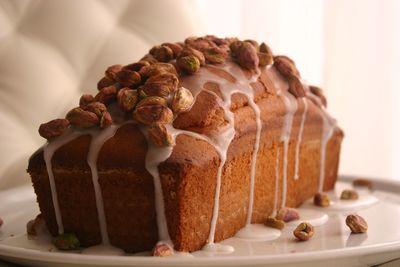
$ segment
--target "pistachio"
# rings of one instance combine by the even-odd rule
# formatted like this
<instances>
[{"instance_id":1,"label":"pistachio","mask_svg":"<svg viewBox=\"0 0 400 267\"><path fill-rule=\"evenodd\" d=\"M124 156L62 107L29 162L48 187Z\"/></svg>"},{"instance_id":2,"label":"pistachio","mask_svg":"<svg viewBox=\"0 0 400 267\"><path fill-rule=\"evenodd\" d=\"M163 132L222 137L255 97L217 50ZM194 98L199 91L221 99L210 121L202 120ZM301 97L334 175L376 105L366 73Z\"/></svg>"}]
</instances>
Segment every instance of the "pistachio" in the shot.
<instances>
[{"instance_id":1,"label":"pistachio","mask_svg":"<svg viewBox=\"0 0 400 267\"><path fill-rule=\"evenodd\" d=\"M153 144L160 147L165 146L170 146L173 142L172 136L171 135L168 131L164 124L156 123L152 125L151 125L148 130L149 137Z\"/></svg>"},{"instance_id":2,"label":"pistachio","mask_svg":"<svg viewBox=\"0 0 400 267\"><path fill-rule=\"evenodd\" d=\"M92 127L98 124L99 120L99 119L95 113L88 111L86 111L79 107L73 109L67 113L66 118L70 123L72 125L84 128L87 128Z\"/></svg>"},{"instance_id":3,"label":"pistachio","mask_svg":"<svg viewBox=\"0 0 400 267\"><path fill-rule=\"evenodd\" d=\"M181 52L183 48L182 45L181 45L177 43L163 43L162 46L166 46L170 48L173 52L173 56L176 57L177 57L180 52Z\"/></svg>"},{"instance_id":4,"label":"pistachio","mask_svg":"<svg viewBox=\"0 0 400 267\"><path fill-rule=\"evenodd\" d=\"M213 35L207 35L205 38L209 40L218 46L225 45L229 44L228 43L227 39L225 38L220 38Z\"/></svg>"},{"instance_id":5,"label":"pistachio","mask_svg":"<svg viewBox=\"0 0 400 267\"><path fill-rule=\"evenodd\" d=\"M115 86L107 86L109 87L105 87L100 90L95 97L95 101L98 102L100 102L106 105L110 104L111 102L115 101L116 97L117 89Z\"/></svg>"},{"instance_id":6,"label":"pistachio","mask_svg":"<svg viewBox=\"0 0 400 267\"><path fill-rule=\"evenodd\" d=\"M322 103L326 108L327 106L327 102L326 98L323 93L323 90L320 88L319 87L310 85L309 88L312 94L313 94L319 97Z\"/></svg>"},{"instance_id":7,"label":"pistachio","mask_svg":"<svg viewBox=\"0 0 400 267\"><path fill-rule=\"evenodd\" d=\"M299 213L295 209L291 208L283 207L277 212L276 219L281 220L285 222L289 222L291 221L300 219Z\"/></svg>"},{"instance_id":8,"label":"pistachio","mask_svg":"<svg viewBox=\"0 0 400 267\"><path fill-rule=\"evenodd\" d=\"M196 56L191 55L189 56L179 57L176 62L180 70L181 70L189 74L192 74L196 72L200 69L200 62Z\"/></svg>"},{"instance_id":9,"label":"pistachio","mask_svg":"<svg viewBox=\"0 0 400 267\"><path fill-rule=\"evenodd\" d=\"M163 73L153 76L151 76L146 82L142 88L142 89L147 96L153 96L168 97L170 93L174 92L177 88L179 81L176 75L169 73Z\"/></svg>"},{"instance_id":10,"label":"pistachio","mask_svg":"<svg viewBox=\"0 0 400 267\"><path fill-rule=\"evenodd\" d=\"M263 67L269 65L271 65L273 62L273 56L270 54L262 52L258 52L257 54L259 59L259 66Z\"/></svg>"},{"instance_id":11,"label":"pistachio","mask_svg":"<svg viewBox=\"0 0 400 267\"><path fill-rule=\"evenodd\" d=\"M97 118L101 118L104 112L108 111L107 110L106 106L103 103L99 102L93 102L89 104L84 108L83 108L84 110L89 111L94 113L99 117Z\"/></svg>"},{"instance_id":12,"label":"pistachio","mask_svg":"<svg viewBox=\"0 0 400 267\"><path fill-rule=\"evenodd\" d=\"M218 47L215 47L204 50L204 54L205 58L208 63L216 64L223 63L225 62L227 57L228 57L228 53L225 50Z\"/></svg>"},{"instance_id":13,"label":"pistachio","mask_svg":"<svg viewBox=\"0 0 400 267\"><path fill-rule=\"evenodd\" d=\"M229 45L225 44L223 45L222 45L218 47L223 54L227 56L225 57L228 58L230 54L230 50Z\"/></svg>"},{"instance_id":14,"label":"pistachio","mask_svg":"<svg viewBox=\"0 0 400 267\"><path fill-rule=\"evenodd\" d=\"M330 206L330 201L329 197L326 194L318 193L316 194L315 194L313 202L314 202L314 205L322 207L326 207Z\"/></svg>"},{"instance_id":15,"label":"pistachio","mask_svg":"<svg viewBox=\"0 0 400 267\"><path fill-rule=\"evenodd\" d=\"M306 222L302 222L297 226L293 232L294 236L299 240L302 241L306 241L310 239L314 234L314 228L311 224Z\"/></svg>"},{"instance_id":16,"label":"pistachio","mask_svg":"<svg viewBox=\"0 0 400 267\"><path fill-rule=\"evenodd\" d=\"M102 88L110 86L115 84L115 81L112 80L106 77L103 77L97 84L98 91L99 90L103 89Z\"/></svg>"},{"instance_id":17,"label":"pistachio","mask_svg":"<svg viewBox=\"0 0 400 267\"><path fill-rule=\"evenodd\" d=\"M257 41L249 39L243 41L249 43L257 50L255 51L259 51L259 45Z\"/></svg>"},{"instance_id":18,"label":"pistachio","mask_svg":"<svg viewBox=\"0 0 400 267\"><path fill-rule=\"evenodd\" d=\"M159 97L148 97L139 102L133 113L133 118L142 123L146 125L151 125L155 123L159 123L164 124L172 122L173 116L172 112L165 104L165 102L161 101ZM153 98L152 100L148 100L149 98Z\"/></svg>"},{"instance_id":19,"label":"pistachio","mask_svg":"<svg viewBox=\"0 0 400 267\"><path fill-rule=\"evenodd\" d=\"M359 197L357 192L353 190L347 189L345 190L343 190L341 194L340 199L345 200L357 200Z\"/></svg>"},{"instance_id":20,"label":"pistachio","mask_svg":"<svg viewBox=\"0 0 400 267\"><path fill-rule=\"evenodd\" d=\"M39 130L38 130L40 135L44 138L49 139L47 140L54 138L63 134L68 127L69 127L70 123L67 119L55 119L40 125Z\"/></svg>"},{"instance_id":21,"label":"pistachio","mask_svg":"<svg viewBox=\"0 0 400 267\"><path fill-rule=\"evenodd\" d=\"M233 57L236 57L238 53L239 49L242 45L243 42L238 40L235 40L231 42L229 46Z\"/></svg>"},{"instance_id":22,"label":"pistachio","mask_svg":"<svg viewBox=\"0 0 400 267\"><path fill-rule=\"evenodd\" d=\"M149 96L151 97L146 97L140 101L137 105L137 107L140 107L148 105L160 105L167 106L167 102L165 98L160 97L156 96Z\"/></svg>"},{"instance_id":23,"label":"pistachio","mask_svg":"<svg viewBox=\"0 0 400 267\"><path fill-rule=\"evenodd\" d=\"M67 233L66 233L58 235L55 239L54 237L53 244L60 250L74 250L79 248L80 246L80 242L76 236L75 234Z\"/></svg>"},{"instance_id":24,"label":"pistachio","mask_svg":"<svg viewBox=\"0 0 400 267\"><path fill-rule=\"evenodd\" d=\"M139 72L128 70L130 69L122 69L121 71L117 73L116 77L116 81L125 87L136 86L141 83L141 77L139 73Z\"/></svg>"},{"instance_id":25,"label":"pistachio","mask_svg":"<svg viewBox=\"0 0 400 267\"><path fill-rule=\"evenodd\" d=\"M259 60L256 49L255 49L253 45L247 42L239 42L238 47L234 47L235 53L234 51L234 56L239 65L244 68L249 69L255 69L257 68L259 64Z\"/></svg>"},{"instance_id":26,"label":"pistachio","mask_svg":"<svg viewBox=\"0 0 400 267\"><path fill-rule=\"evenodd\" d=\"M27 228L27 234L31 236L36 236L38 232L38 228L39 228L41 223L43 223L42 215L40 214L38 214L35 219L29 221L26 226Z\"/></svg>"},{"instance_id":27,"label":"pistachio","mask_svg":"<svg viewBox=\"0 0 400 267\"><path fill-rule=\"evenodd\" d=\"M306 95L304 88L301 82L297 76L289 76L288 80L289 84L289 89L288 91L297 98L305 97Z\"/></svg>"},{"instance_id":28,"label":"pistachio","mask_svg":"<svg viewBox=\"0 0 400 267\"><path fill-rule=\"evenodd\" d=\"M263 42L262 42L259 47L259 52L264 53L266 53L272 56L273 56L273 53L270 47Z\"/></svg>"},{"instance_id":29,"label":"pistachio","mask_svg":"<svg viewBox=\"0 0 400 267\"><path fill-rule=\"evenodd\" d=\"M153 249L151 255L153 256L162 257L169 256L173 254L173 250L170 247L170 246L164 243L158 243Z\"/></svg>"},{"instance_id":30,"label":"pistachio","mask_svg":"<svg viewBox=\"0 0 400 267\"><path fill-rule=\"evenodd\" d=\"M209 48L216 46L209 38L201 37L190 37L185 40L185 44L188 46L193 48L199 51L203 51Z\"/></svg>"},{"instance_id":31,"label":"pistachio","mask_svg":"<svg viewBox=\"0 0 400 267\"><path fill-rule=\"evenodd\" d=\"M150 54L147 54L141 58L140 61L145 61L149 63L150 65L153 64L157 63L158 62L157 59L153 58L155 57Z\"/></svg>"},{"instance_id":32,"label":"pistachio","mask_svg":"<svg viewBox=\"0 0 400 267\"><path fill-rule=\"evenodd\" d=\"M358 178L358 179L353 180L352 184L354 185L352 186L359 187L369 187L367 188L372 189L373 185L371 180L366 179L362 178Z\"/></svg>"},{"instance_id":33,"label":"pistachio","mask_svg":"<svg viewBox=\"0 0 400 267\"><path fill-rule=\"evenodd\" d=\"M142 78L146 79L149 77L165 73L170 73L176 75L177 75L177 72L175 68L172 64L168 63L156 63L151 65L143 67L139 72L142 77Z\"/></svg>"},{"instance_id":34,"label":"pistachio","mask_svg":"<svg viewBox=\"0 0 400 267\"><path fill-rule=\"evenodd\" d=\"M299 77L300 76L298 71L295 65L293 60L286 56L275 56L273 59L275 68L285 77L295 76Z\"/></svg>"},{"instance_id":35,"label":"pistachio","mask_svg":"<svg viewBox=\"0 0 400 267\"><path fill-rule=\"evenodd\" d=\"M126 88L123 88L118 91L117 98L118 106L124 111L130 112L133 111L139 99L137 90L133 90L125 87Z\"/></svg>"},{"instance_id":36,"label":"pistachio","mask_svg":"<svg viewBox=\"0 0 400 267\"><path fill-rule=\"evenodd\" d=\"M149 52L154 58L161 62L167 62L173 59L174 54L172 49L170 47L161 45L157 45L159 46L154 46Z\"/></svg>"},{"instance_id":37,"label":"pistachio","mask_svg":"<svg viewBox=\"0 0 400 267\"><path fill-rule=\"evenodd\" d=\"M142 86L137 89L139 101L144 99L148 97L144 91L143 90L143 86Z\"/></svg>"},{"instance_id":38,"label":"pistachio","mask_svg":"<svg viewBox=\"0 0 400 267\"><path fill-rule=\"evenodd\" d=\"M105 77L106 77L111 80L115 81L116 80L116 76L118 72L122 69L122 66L120 65L113 65L109 67L108 67L106 71L105 72Z\"/></svg>"},{"instance_id":39,"label":"pistachio","mask_svg":"<svg viewBox=\"0 0 400 267\"><path fill-rule=\"evenodd\" d=\"M285 227L285 222L282 220L272 217L268 217L265 222L264 224L269 227L275 228L281 230Z\"/></svg>"},{"instance_id":40,"label":"pistachio","mask_svg":"<svg viewBox=\"0 0 400 267\"><path fill-rule=\"evenodd\" d=\"M228 37L224 38L225 41L228 46L229 46L233 43L237 41L238 41L240 40L236 37Z\"/></svg>"},{"instance_id":41,"label":"pistachio","mask_svg":"<svg viewBox=\"0 0 400 267\"><path fill-rule=\"evenodd\" d=\"M194 36L189 36L191 37L187 37L184 41L184 44L188 45L189 44L194 42L198 37Z\"/></svg>"},{"instance_id":42,"label":"pistachio","mask_svg":"<svg viewBox=\"0 0 400 267\"><path fill-rule=\"evenodd\" d=\"M191 92L187 89L183 87L180 87L174 94L172 98L171 105L171 107L174 113L177 113L186 112L191 109L192 106L194 101L194 98Z\"/></svg>"},{"instance_id":43,"label":"pistachio","mask_svg":"<svg viewBox=\"0 0 400 267\"><path fill-rule=\"evenodd\" d=\"M366 223L365 219L358 215L348 215L346 218L346 225L350 228L351 232L355 234L368 232L367 231L368 229L367 221Z\"/></svg>"},{"instance_id":44,"label":"pistachio","mask_svg":"<svg viewBox=\"0 0 400 267\"><path fill-rule=\"evenodd\" d=\"M95 101L94 96L93 96L90 94L86 94L82 95L79 101L79 105L81 108L85 108L88 104L93 102Z\"/></svg>"},{"instance_id":45,"label":"pistachio","mask_svg":"<svg viewBox=\"0 0 400 267\"><path fill-rule=\"evenodd\" d=\"M129 64L127 65L122 68L123 69L127 69L127 70L139 72L142 68L150 65L151 64L147 61L140 61L135 63Z\"/></svg>"},{"instance_id":46,"label":"pistachio","mask_svg":"<svg viewBox=\"0 0 400 267\"><path fill-rule=\"evenodd\" d=\"M205 59L204 54L200 51L191 47L186 47L179 53L178 58L178 59L182 57L190 56L194 56L195 57L199 60L201 66L205 64Z\"/></svg>"},{"instance_id":47,"label":"pistachio","mask_svg":"<svg viewBox=\"0 0 400 267\"><path fill-rule=\"evenodd\" d=\"M106 111L106 112L103 113L100 119L100 123L99 124L100 128L102 128L103 129L108 127L111 126L113 121L110 113Z\"/></svg>"}]
</instances>

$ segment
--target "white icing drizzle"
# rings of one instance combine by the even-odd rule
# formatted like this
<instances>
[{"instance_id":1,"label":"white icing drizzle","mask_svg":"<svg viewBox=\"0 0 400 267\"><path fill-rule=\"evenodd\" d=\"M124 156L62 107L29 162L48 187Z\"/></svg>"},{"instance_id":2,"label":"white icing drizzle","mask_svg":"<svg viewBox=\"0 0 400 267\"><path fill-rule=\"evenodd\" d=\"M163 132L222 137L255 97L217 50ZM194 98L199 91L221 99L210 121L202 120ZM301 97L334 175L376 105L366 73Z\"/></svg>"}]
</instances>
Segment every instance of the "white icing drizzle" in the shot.
<instances>
[{"instance_id":1,"label":"white icing drizzle","mask_svg":"<svg viewBox=\"0 0 400 267\"><path fill-rule=\"evenodd\" d=\"M321 141L320 152L320 168L319 181L318 188L319 192L323 192L323 187L325 179L325 170L326 152L326 148L328 143L332 136L337 124L336 120L331 117L328 113L320 98L311 93L308 86L305 86L307 92L307 96L311 98L316 101L320 105L323 122Z\"/></svg>"},{"instance_id":2,"label":"white icing drizzle","mask_svg":"<svg viewBox=\"0 0 400 267\"><path fill-rule=\"evenodd\" d=\"M68 129L64 134L54 139L46 144L43 149L43 155L46 166L47 172L48 174L50 187L55 216L58 228L58 233L60 234L64 233L64 228L60 209L59 204L57 190L55 182L54 175L52 168L52 159L53 155L57 149L71 141L81 135L81 133L73 130L74 129Z\"/></svg>"},{"instance_id":3,"label":"white icing drizzle","mask_svg":"<svg viewBox=\"0 0 400 267\"><path fill-rule=\"evenodd\" d=\"M101 234L102 242L103 245L109 245L109 239L105 214L102 194L99 182L97 165L97 161L99 152L103 145L109 138L113 137L120 126L114 124L105 129L101 130L90 131L92 137L90 146L87 157L87 162L91 170L92 180L94 189L96 205L98 216L99 225Z\"/></svg>"},{"instance_id":4,"label":"white icing drizzle","mask_svg":"<svg viewBox=\"0 0 400 267\"><path fill-rule=\"evenodd\" d=\"M303 101L304 106L304 110L302 116L299 130L297 140L295 155L295 163L294 178L295 180L299 179L299 171L300 151L300 147L302 140L303 133L305 121L306 121L306 117L308 109L308 103L306 98L304 97L300 99Z\"/></svg>"},{"instance_id":5,"label":"white icing drizzle","mask_svg":"<svg viewBox=\"0 0 400 267\"><path fill-rule=\"evenodd\" d=\"M284 117L284 121L282 130L280 138L280 141L283 142L283 158L282 181L282 198L281 207L286 207L287 185L287 180L288 158L288 150L289 142L293 125L293 121L294 115L298 107L296 98L288 92L288 84L281 76L274 67L268 67L267 70L271 76L272 81L274 82L274 86L277 91L277 95L281 97L286 109L286 113Z\"/></svg>"},{"instance_id":6,"label":"white icing drizzle","mask_svg":"<svg viewBox=\"0 0 400 267\"><path fill-rule=\"evenodd\" d=\"M323 125L321 142L320 153L320 169L319 186L318 188L319 192L322 192L325 178L325 170L326 152L326 148L329 141L332 136L334 131L334 127L328 122L328 118L325 116L323 116Z\"/></svg>"},{"instance_id":7,"label":"white icing drizzle","mask_svg":"<svg viewBox=\"0 0 400 267\"><path fill-rule=\"evenodd\" d=\"M244 76L243 71L236 65L229 65L228 71L237 79L237 86L240 87L241 92L245 94L248 100L248 104L253 110L255 114L256 128L256 135L251 161L250 181L249 200L248 209L246 221L247 226L251 224L251 220L253 211L254 195L254 187L256 174L257 162L257 157L259 149L262 128L262 124L260 110L257 104L255 103L253 90L250 83L256 82L259 76L259 73L253 75L248 81Z\"/></svg>"},{"instance_id":8,"label":"white icing drizzle","mask_svg":"<svg viewBox=\"0 0 400 267\"><path fill-rule=\"evenodd\" d=\"M274 201L273 210L271 216L275 217L277 213L278 199L279 180L280 174L279 174L280 156L280 150L278 146L277 149L277 153L275 167L275 186L274 197Z\"/></svg>"},{"instance_id":9,"label":"white icing drizzle","mask_svg":"<svg viewBox=\"0 0 400 267\"><path fill-rule=\"evenodd\" d=\"M161 181L159 172L158 167L161 162L163 162L169 158L173 150L173 146L175 145L176 139L178 135L183 134L202 140L206 141L211 144L213 143L211 139L206 136L197 133L184 130L176 129L170 124L166 125L166 126L169 133L171 134L173 141L173 145L171 146L161 147L156 146L149 140L147 128L146 126L141 126L140 129L146 138L148 142L148 148L146 156L145 165L146 169L152 176L154 181L155 199L155 206L156 212L159 240L158 244L163 243L173 248L173 244L171 240L169 235L167 222L165 214L164 200Z\"/></svg>"},{"instance_id":10,"label":"white icing drizzle","mask_svg":"<svg viewBox=\"0 0 400 267\"><path fill-rule=\"evenodd\" d=\"M288 149L291 132L293 124L293 118L295 113L297 109L297 104L296 100L293 96L282 96L285 94L280 94L283 98L287 111L286 115L285 113L284 123L280 140L283 142L283 159L282 182L282 198L281 207L286 207L287 185L287 180L288 158Z\"/></svg>"},{"instance_id":11,"label":"white icing drizzle","mask_svg":"<svg viewBox=\"0 0 400 267\"><path fill-rule=\"evenodd\" d=\"M214 242L216 226L218 218L221 183L223 170L227 157L229 146L235 135L234 122L234 114L230 111L232 94L237 93L242 93L247 97L249 105L254 110L256 119L256 139L252 156L250 177L249 204L247 217L246 221L248 226L251 222L251 218L253 206L254 192L254 182L256 171L256 162L259 145L262 126L260 116L260 111L254 100L253 90L250 84L258 79L259 73L257 73L248 80L244 75L243 71L235 63L226 63L221 68L233 76L237 81L231 82L220 77L206 69L200 69L198 77L192 76L181 83L188 88L197 94L204 85L208 82L213 82L219 85L220 92L222 96L222 100L215 93L207 90L204 90L216 96L218 103L224 110L224 116L228 124L217 136L212 136L211 141L220 157L220 162L217 173L215 194L214 199L214 204L210 226L208 241L207 245L203 249L207 251L216 251L221 249L220 245L216 248ZM224 250L231 250L230 247Z\"/></svg>"},{"instance_id":12,"label":"white icing drizzle","mask_svg":"<svg viewBox=\"0 0 400 267\"><path fill-rule=\"evenodd\" d=\"M280 237L281 235L281 231L277 229L269 227L264 226L266 225L260 224L250 224L240 230L235 236L235 237L248 240L264 241L268 241L276 239Z\"/></svg>"},{"instance_id":13,"label":"white icing drizzle","mask_svg":"<svg viewBox=\"0 0 400 267\"><path fill-rule=\"evenodd\" d=\"M172 152L172 146L162 147L157 147L149 140L147 128L144 126L140 128L147 140L148 148L146 156L145 165L147 171L151 174L153 178L155 199L155 205L157 221L158 231L159 238L160 242L164 242L172 247L172 243L169 236L164 209L164 202L161 182L158 167L159 164L169 158L169 157Z\"/></svg>"}]
</instances>

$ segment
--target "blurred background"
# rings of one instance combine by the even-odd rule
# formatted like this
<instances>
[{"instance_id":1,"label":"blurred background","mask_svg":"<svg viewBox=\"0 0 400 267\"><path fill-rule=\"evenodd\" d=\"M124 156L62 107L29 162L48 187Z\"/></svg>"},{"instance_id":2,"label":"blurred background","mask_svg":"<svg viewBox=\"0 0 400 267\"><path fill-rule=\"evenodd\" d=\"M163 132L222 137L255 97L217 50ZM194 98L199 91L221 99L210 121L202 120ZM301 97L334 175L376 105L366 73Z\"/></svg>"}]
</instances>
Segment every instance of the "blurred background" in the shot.
<instances>
[{"instance_id":1,"label":"blurred background","mask_svg":"<svg viewBox=\"0 0 400 267\"><path fill-rule=\"evenodd\" d=\"M45 141L37 134L38 124L63 115L75 105L82 93L96 93L95 84L101 78L106 67L115 63L126 64L136 61L154 45L166 41L180 41L189 36L195 35L214 34L220 36L235 36L265 41L276 54L285 54L294 59L303 77L310 83L324 88L328 101L328 109L345 131L340 167L340 173L371 177L379 177L400 180L400 142L397 137L400 133L400 1L392 0L159 0L82 0L0 0L0 189L30 180L24 173L29 155Z\"/></svg>"}]
</instances>

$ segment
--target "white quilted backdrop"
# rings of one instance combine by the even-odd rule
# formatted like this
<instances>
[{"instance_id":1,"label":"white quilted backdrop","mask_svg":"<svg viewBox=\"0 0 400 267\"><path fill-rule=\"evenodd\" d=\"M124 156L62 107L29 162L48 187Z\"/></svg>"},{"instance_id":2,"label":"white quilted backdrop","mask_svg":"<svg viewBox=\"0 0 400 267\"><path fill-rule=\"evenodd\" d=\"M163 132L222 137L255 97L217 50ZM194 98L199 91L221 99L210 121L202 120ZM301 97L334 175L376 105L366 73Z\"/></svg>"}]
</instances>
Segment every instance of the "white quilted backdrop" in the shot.
<instances>
[{"instance_id":1,"label":"white quilted backdrop","mask_svg":"<svg viewBox=\"0 0 400 267\"><path fill-rule=\"evenodd\" d=\"M96 83L101 78L106 67L117 63L124 64L133 62L145 54L152 45L167 41L179 41L190 35L198 35L201 31L197 14L192 1L178 0L137 0L133 1L123 0L46 0L0 0L0 189L30 181L25 172L29 155L45 141L37 133L38 124L54 118L63 116L67 110L76 105L82 92L96 92Z\"/></svg>"}]
</instances>

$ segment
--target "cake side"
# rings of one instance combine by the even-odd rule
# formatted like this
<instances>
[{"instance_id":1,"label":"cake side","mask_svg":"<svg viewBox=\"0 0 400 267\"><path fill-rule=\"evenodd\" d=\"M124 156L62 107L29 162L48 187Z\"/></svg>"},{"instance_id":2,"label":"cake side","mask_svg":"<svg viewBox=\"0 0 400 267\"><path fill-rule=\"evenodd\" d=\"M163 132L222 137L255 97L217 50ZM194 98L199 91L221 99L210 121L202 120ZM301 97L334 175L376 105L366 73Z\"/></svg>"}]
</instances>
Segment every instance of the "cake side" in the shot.
<instances>
[{"instance_id":1,"label":"cake side","mask_svg":"<svg viewBox=\"0 0 400 267\"><path fill-rule=\"evenodd\" d=\"M151 249L157 241L157 227L155 219L153 179L144 166L147 144L143 136L134 124L128 124L117 131L116 135L106 142L100 152L98 164L109 234L111 243L129 252L136 252ZM215 178L220 158L213 147L205 142L182 134L178 139L170 158L160 165L160 170L169 232L177 250L184 251L195 251L205 245L209 231L215 188ZM98 244L101 240L90 170L88 166L82 168L79 157L86 158L90 137L86 136L78 139L60 148L53 157L53 165L57 188L64 188L58 192L61 212L66 231L75 232L85 247ZM222 180L219 217L216 230L216 241L227 239L244 226L247 212L250 160L255 137L254 115L250 107L246 106L235 111L237 127L242 130L232 143ZM287 206L295 207L314 195L318 186L321 125L321 115L318 108L310 101L300 153L300 179L293 181L296 139L304 107L299 102L299 109L295 115L289 148ZM279 101L263 99L258 102L264 123L258 160L253 218L252 223L261 223L273 211L275 182L279 183L278 207L282 198L281 177L276 178L275 167L278 148L282 151L282 145L279 138L284 116L276 117L276 106L285 109L283 105L273 105L268 103ZM46 170L42 156L39 152L36 157L32 157L30 168L41 211L52 233L57 235L57 224L55 220ZM324 190L331 190L336 179L337 165L342 134L338 129L329 143ZM66 159L77 160L74 171L66 163ZM282 153L279 162L282 169ZM79 200L84 196L90 199ZM117 160L113 164L110 159Z\"/></svg>"}]
</instances>

